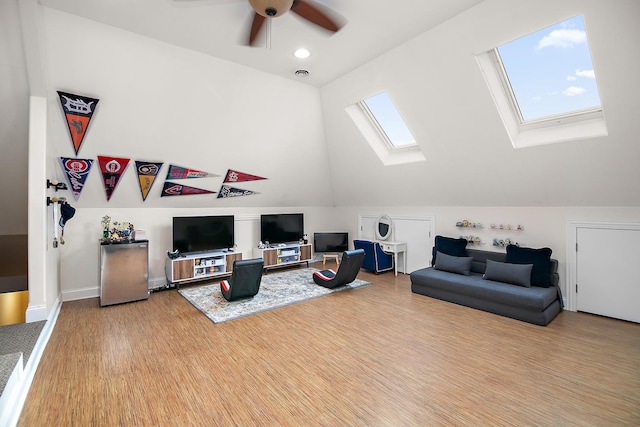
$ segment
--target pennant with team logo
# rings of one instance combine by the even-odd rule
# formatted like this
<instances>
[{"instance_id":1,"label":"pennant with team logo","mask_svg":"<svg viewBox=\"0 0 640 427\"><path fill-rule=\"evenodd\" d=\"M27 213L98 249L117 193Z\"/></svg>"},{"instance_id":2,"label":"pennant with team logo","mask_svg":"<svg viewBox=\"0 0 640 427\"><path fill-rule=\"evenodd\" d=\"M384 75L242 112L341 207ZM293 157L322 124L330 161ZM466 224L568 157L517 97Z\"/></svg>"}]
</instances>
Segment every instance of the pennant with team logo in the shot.
<instances>
[{"instance_id":1,"label":"pennant with team logo","mask_svg":"<svg viewBox=\"0 0 640 427\"><path fill-rule=\"evenodd\" d=\"M60 162L71 191L75 200L78 201L79 197L91 168L93 161L92 159L87 159L67 158L61 157Z\"/></svg>"},{"instance_id":2,"label":"pennant with team logo","mask_svg":"<svg viewBox=\"0 0 640 427\"><path fill-rule=\"evenodd\" d=\"M76 156L78 155L79 150L87 131L89 124L99 101L98 99L57 91L65 117Z\"/></svg>"},{"instance_id":3,"label":"pennant with team logo","mask_svg":"<svg viewBox=\"0 0 640 427\"><path fill-rule=\"evenodd\" d=\"M165 181L161 197L172 196L186 195L201 194L212 194L216 192L208 190L189 186L183 185L168 181Z\"/></svg>"},{"instance_id":4,"label":"pennant with team logo","mask_svg":"<svg viewBox=\"0 0 640 427\"><path fill-rule=\"evenodd\" d=\"M137 174L143 201L145 201L158 174L160 169L164 163L160 162L153 162L139 161L135 161L136 166L136 170Z\"/></svg>"},{"instance_id":5,"label":"pennant with team logo","mask_svg":"<svg viewBox=\"0 0 640 427\"><path fill-rule=\"evenodd\" d=\"M227 198L245 196L259 194L259 193L253 191L236 188L226 185L222 185L218 194L217 198Z\"/></svg>"},{"instance_id":6,"label":"pennant with team logo","mask_svg":"<svg viewBox=\"0 0 640 427\"><path fill-rule=\"evenodd\" d=\"M193 169L186 168L174 165L170 165L169 168L166 179L183 179L198 178L213 177L220 176L211 173Z\"/></svg>"},{"instance_id":7,"label":"pennant with team logo","mask_svg":"<svg viewBox=\"0 0 640 427\"><path fill-rule=\"evenodd\" d=\"M263 180L268 178L261 177L229 169L224 180L224 183L237 182L242 182L259 180Z\"/></svg>"},{"instance_id":8,"label":"pennant with team logo","mask_svg":"<svg viewBox=\"0 0 640 427\"><path fill-rule=\"evenodd\" d=\"M121 177L126 170L130 159L104 156L98 156L98 162L102 175L107 201L109 201Z\"/></svg>"}]
</instances>

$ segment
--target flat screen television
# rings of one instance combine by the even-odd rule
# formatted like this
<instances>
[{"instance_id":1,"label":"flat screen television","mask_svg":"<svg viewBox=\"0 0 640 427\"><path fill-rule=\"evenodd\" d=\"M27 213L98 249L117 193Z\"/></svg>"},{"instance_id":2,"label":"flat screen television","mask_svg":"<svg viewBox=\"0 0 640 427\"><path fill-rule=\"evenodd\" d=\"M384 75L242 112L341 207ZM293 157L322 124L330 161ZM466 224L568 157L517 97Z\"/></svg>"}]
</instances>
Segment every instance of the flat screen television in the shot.
<instances>
[{"instance_id":1,"label":"flat screen television","mask_svg":"<svg viewBox=\"0 0 640 427\"><path fill-rule=\"evenodd\" d=\"M177 250L181 253L193 253L211 251L232 248L234 245L234 215L227 215L225 216L205 216L173 217L173 249Z\"/></svg>"},{"instance_id":2,"label":"flat screen television","mask_svg":"<svg viewBox=\"0 0 640 427\"><path fill-rule=\"evenodd\" d=\"M313 248L316 253L341 252L348 250L348 244L349 240L347 232L320 232L318 233L314 233L314 244Z\"/></svg>"},{"instance_id":3,"label":"flat screen television","mask_svg":"<svg viewBox=\"0 0 640 427\"><path fill-rule=\"evenodd\" d=\"M260 240L265 243L273 244L297 242L304 237L304 219L302 213L294 213L292 214L265 214L261 215L260 229L261 235Z\"/></svg>"}]
</instances>

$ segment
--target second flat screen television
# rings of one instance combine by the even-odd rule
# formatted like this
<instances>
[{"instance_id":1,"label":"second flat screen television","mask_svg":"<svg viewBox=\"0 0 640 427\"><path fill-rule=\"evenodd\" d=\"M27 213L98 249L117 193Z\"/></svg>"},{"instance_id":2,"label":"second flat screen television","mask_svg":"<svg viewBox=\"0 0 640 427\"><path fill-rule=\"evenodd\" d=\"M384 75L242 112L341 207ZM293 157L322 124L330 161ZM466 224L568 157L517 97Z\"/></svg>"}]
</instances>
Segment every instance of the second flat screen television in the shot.
<instances>
[{"instance_id":1,"label":"second flat screen television","mask_svg":"<svg viewBox=\"0 0 640 427\"><path fill-rule=\"evenodd\" d=\"M304 221L302 212L293 214L265 214L261 215L261 241L266 243L275 244L297 242L304 237Z\"/></svg>"}]
</instances>

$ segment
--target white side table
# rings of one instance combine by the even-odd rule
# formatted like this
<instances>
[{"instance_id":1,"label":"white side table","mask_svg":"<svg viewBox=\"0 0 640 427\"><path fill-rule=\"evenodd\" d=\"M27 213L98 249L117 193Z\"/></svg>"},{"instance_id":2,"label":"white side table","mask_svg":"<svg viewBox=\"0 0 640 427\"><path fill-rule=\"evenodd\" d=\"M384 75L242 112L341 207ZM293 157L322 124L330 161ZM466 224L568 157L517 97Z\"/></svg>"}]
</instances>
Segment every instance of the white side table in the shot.
<instances>
[{"instance_id":1,"label":"white side table","mask_svg":"<svg viewBox=\"0 0 640 427\"><path fill-rule=\"evenodd\" d=\"M403 271L406 275L406 252L407 246L406 242L383 241L379 241L383 251L389 253L393 254L394 259L395 275L397 276L398 271L397 266L398 254L403 253L404 269Z\"/></svg>"}]
</instances>

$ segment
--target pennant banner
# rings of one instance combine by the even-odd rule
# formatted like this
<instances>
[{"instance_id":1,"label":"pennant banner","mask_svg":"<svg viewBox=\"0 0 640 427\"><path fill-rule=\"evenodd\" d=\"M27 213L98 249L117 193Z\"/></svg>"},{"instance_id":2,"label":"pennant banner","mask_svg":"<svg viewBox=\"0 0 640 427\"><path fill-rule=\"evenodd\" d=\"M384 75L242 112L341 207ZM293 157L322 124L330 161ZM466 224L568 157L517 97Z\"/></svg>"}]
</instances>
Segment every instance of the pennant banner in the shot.
<instances>
[{"instance_id":1,"label":"pennant banner","mask_svg":"<svg viewBox=\"0 0 640 427\"><path fill-rule=\"evenodd\" d=\"M215 177L220 175L218 175L207 172L182 167L174 165L170 165L169 168L166 179L187 179L194 178Z\"/></svg>"},{"instance_id":2,"label":"pennant banner","mask_svg":"<svg viewBox=\"0 0 640 427\"><path fill-rule=\"evenodd\" d=\"M224 180L224 183L235 182L243 182L250 181L261 180L268 179L263 177L252 175L237 171L229 169Z\"/></svg>"},{"instance_id":3,"label":"pennant banner","mask_svg":"<svg viewBox=\"0 0 640 427\"><path fill-rule=\"evenodd\" d=\"M163 164L162 162L153 162L139 161L135 161L136 166L136 170L143 200L144 202Z\"/></svg>"},{"instance_id":4,"label":"pennant banner","mask_svg":"<svg viewBox=\"0 0 640 427\"><path fill-rule=\"evenodd\" d=\"M186 195L201 194L214 194L215 192L208 190L183 185L168 181L165 181L161 197L172 196Z\"/></svg>"},{"instance_id":5,"label":"pennant banner","mask_svg":"<svg viewBox=\"0 0 640 427\"><path fill-rule=\"evenodd\" d=\"M218 194L217 198L227 198L245 196L259 194L259 193L253 191L237 188L231 187L227 185L222 185Z\"/></svg>"},{"instance_id":6,"label":"pennant banner","mask_svg":"<svg viewBox=\"0 0 640 427\"><path fill-rule=\"evenodd\" d=\"M79 197L91 168L93 161L92 159L83 159L67 158L61 157L60 162L71 191L75 200L78 201Z\"/></svg>"},{"instance_id":7,"label":"pennant banner","mask_svg":"<svg viewBox=\"0 0 640 427\"><path fill-rule=\"evenodd\" d=\"M98 99L57 91L65 117L76 156L78 155L79 150L87 131L89 124L99 101Z\"/></svg>"},{"instance_id":8,"label":"pennant banner","mask_svg":"<svg viewBox=\"0 0 640 427\"><path fill-rule=\"evenodd\" d=\"M107 201L109 201L121 177L126 170L130 159L126 158L119 158L104 156L98 156L98 162L102 175Z\"/></svg>"}]
</instances>

